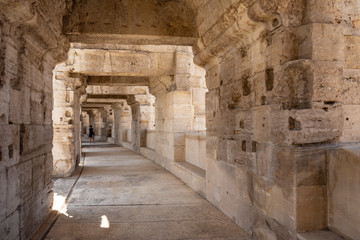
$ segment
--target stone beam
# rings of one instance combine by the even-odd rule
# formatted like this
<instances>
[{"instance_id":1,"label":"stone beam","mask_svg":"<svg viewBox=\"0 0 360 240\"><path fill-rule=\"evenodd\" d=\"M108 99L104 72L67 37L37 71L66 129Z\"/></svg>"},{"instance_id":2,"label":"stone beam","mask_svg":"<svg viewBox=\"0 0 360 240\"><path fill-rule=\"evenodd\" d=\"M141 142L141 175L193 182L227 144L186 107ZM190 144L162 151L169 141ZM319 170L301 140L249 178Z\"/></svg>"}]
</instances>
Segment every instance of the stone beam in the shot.
<instances>
[{"instance_id":1,"label":"stone beam","mask_svg":"<svg viewBox=\"0 0 360 240\"><path fill-rule=\"evenodd\" d=\"M166 45L187 46L191 46L195 44L197 40L196 38L188 37L176 37L168 36L134 35L129 35L107 34L93 34L87 33L79 34L73 33L75 34L67 34L67 35L72 43L98 44L100 42L103 44L123 44L127 45L131 44L138 45Z\"/></svg>"},{"instance_id":2,"label":"stone beam","mask_svg":"<svg viewBox=\"0 0 360 240\"><path fill-rule=\"evenodd\" d=\"M123 95L107 94L88 94L87 99L122 99L126 100L127 99L127 95Z\"/></svg>"},{"instance_id":3,"label":"stone beam","mask_svg":"<svg viewBox=\"0 0 360 240\"><path fill-rule=\"evenodd\" d=\"M147 94L149 91L148 87L132 86L106 86L94 85L90 85L92 86L87 86L86 91L89 95L90 94L96 95L94 94L103 95L132 95L132 94L136 95L143 94Z\"/></svg>"},{"instance_id":4,"label":"stone beam","mask_svg":"<svg viewBox=\"0 0 360 240\"><path fill-rule=\"evenodd\" d=\"M101 76L131 76L144 77L156 75L159 69L158 64L158 57L156 53L140 52L128 50L117 50L87 49L71 49L69 55L69 61L72 65L72 71L86 75ZM167 67L171 69L171 66Z\"/></svg>"},{"instance_id":5,"label":"stone beam","mask_svg":"<svg viewBox=\"0 0 360 240\"><path fill-rule=\"evenodd\" d=\"M123 85L130 86L148 86L149 84L149 79L145 77L134 77L114 76L92 76L88 78L87 84L89 85L110 86L125 86Z\"/></svg>"}]
</instances>

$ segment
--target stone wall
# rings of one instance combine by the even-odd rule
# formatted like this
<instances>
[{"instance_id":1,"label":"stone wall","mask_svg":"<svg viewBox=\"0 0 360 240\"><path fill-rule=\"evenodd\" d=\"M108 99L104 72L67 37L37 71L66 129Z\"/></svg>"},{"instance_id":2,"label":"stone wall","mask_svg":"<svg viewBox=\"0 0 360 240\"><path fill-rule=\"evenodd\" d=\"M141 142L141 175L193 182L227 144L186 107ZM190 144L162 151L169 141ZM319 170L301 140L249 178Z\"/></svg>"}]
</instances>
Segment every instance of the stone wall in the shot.
<instances>
[{"instance_id":1,"label":"stone wall","mask_svg":"<svg viewBox=\"0 0 360 240\"><path fill-rule=\"evenodd\" d=\"M209 91L206 97L207 152L206 191L206 198L256 238L261 239L296 239L296 233L326 228L328 224L327 207L326 150L330 144L359 142L358 98L352 90L357 91L356 82L359 75L355 57L358 29L357 20L350 20L354 15L350 8L358 9L356 1L351 1L346 4L335 1L260 1L246 2L233 0L228 2L208 1L196 16L200 37L195 54L196 62L205 66L207 71L207 84ZM208 15L217 16L209 19Z\"/></svg>"},{"instance_id":2,"label":"stone wall","mask_svg":"<svg viewBox=\"0 0 360 240\"><path fill-rule=\"evenodd\" d=\"M202 169L206 170L206 134L196 133L185 134L185 161Z\"/></svg>"},{"instance_id":3,"label":"stone wall","mask_svg":"<svg viewBox=\"0 0 360 240\"><path fill-rule=\"evenodd\" d=\"M357 239L360 235L360 231L358 227L360 224L360 213L359 209L360 189L359 183L360 179L360 153L359 146L354 146L333 150L331 150L329 156L328 188L329 192L329 198L328 202L329 226L332 230L351 239Z\"/></svg>"},{"instance_id":4,"label":"stone wall","mask_svg":"<svg viewBox=\"0 0 360 240\"><path fill-rule=\"evenodd\" d=\"M0 150L0 239L30 239L36 229L50 211L53 197L51 176L52 168L52 124L51 119L53 103L52 82L52 72L57 61L64 60L66 56L67 46L66 40L61 34L61 19L66 5L61 1L25 1L21 3L10 1L1 1L0 6L0 127L1 134Z\"/></svg>"}]
</instances>

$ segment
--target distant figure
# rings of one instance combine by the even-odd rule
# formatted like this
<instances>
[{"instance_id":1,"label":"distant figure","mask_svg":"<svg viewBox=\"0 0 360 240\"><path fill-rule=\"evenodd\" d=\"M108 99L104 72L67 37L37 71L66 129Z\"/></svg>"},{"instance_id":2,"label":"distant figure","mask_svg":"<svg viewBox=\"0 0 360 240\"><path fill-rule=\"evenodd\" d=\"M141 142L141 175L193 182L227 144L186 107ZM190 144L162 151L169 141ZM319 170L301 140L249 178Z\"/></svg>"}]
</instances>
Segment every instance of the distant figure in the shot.
<instances>
[{"instance_id":1,"label":"distant figure","mask_svg":"<svg viewBox=\"0 0 360 240\"><path fill-rule=\"evenodd\" d=\"M90 125L89 132L90 143L91 143L91 139L94 143L94 137L95 135L94 130L92 126L93 125Z\"/></svg>"}]
</instances>

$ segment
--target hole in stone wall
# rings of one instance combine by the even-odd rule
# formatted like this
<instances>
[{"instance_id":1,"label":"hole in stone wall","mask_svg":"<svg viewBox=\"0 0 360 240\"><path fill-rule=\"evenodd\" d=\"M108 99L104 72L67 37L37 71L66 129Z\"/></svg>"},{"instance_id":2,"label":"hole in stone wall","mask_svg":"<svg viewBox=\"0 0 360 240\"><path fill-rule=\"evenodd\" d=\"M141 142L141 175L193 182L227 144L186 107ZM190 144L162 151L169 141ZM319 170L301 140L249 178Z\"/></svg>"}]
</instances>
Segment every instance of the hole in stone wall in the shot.
<instances>
[{"instance_id":1,"label":"hole in stone wall","mask_svg":"<svg viewBox=\"0 0 360 240\"><path fill-rule=\"evenodd\" d=\"M289 117L289 130L301 130L301 126L300 122L295 119L291 117Z\"/></svg>"},{"instance_id":2,"label":"hole in stone wall","mask_svg":"<svg viewBox=\"0 0 360 240\"><path fill-rule=\"evenodd\" d=\"M349 121L349 118L346 118L346 121Z\"/></svg>"},{"instance_id":3,"label":"hole in stone wall","mask_svg":"<svg viewBox=\"0 0 360 240\"><path fill-rule=\"evenodd\" d=\"M246 152L246 141L242 141L242 151Z\"/></svg>"},{"instance_id":4,"label":"hole in stone wall","mask_svg":"<svg viewBox=\"0 0 360 240\"><path fill-rule=\"evenodd\" d=\"M241 120L240 123L240 128L244 129L243 128L245 127L244 120Z\"/></svg>"},{"instance_id":5,"label":"hole in stone wall","mask_svg":"<svg viewBox=\"0 0 360 240\"><path fill-rule=\"evenodd\" d=\"M71 118L68 122L68 124L73 124L73 120Z\"/></svg>"},{"instance_id":6,"label":"hole in stone wall","mask_svg":"<svg viewBox=\"0 0 360 240\"><path fill-rule=\"evenodd\" d=\"M14 151L13 146L12 144L8 146L8 154L10 159L13 158Z\"/></svg>"},{"instance_id":7,"label":"hole in stone wall","mask_svg":"<svg viewBox=\"0 0 360 240\"><path fill-rule=\"evenodd\" d=\"M266 105L266 96L262 96L261 99L261 105Z\"/></svg>"},{"instance_id":8,"label":"hole in stone wall","mask_svg":"<svg viewBox=\"0 0 360 240\"><path fill-rule=\"evenodd\" d=\"M71 112L67 110L65 113L66 118L67 117L71 117Z\"/></svg>"},{"instance_id":9,"label":"hole in stone wall","mask_svg":"<svg viewBox=\"0 0 360 240\"><path fill-rule=\"evenodd\" d=\"M256 152L257 142L253 141L255 142L252 142L252 152Z\"/></svg>"},{"instance_id":10,"label":"hole in stone wall","mask_svg":"<svg viewBox=\"0 0 360 240\"><path fill-rule=\"evenodd\" d=\"M279 24L279 20L276 18L275 17L272 21L272 25L273 27L277 27Z\"/></svg>"},{"instance_id":11,"label":"hole in stone wall","mask_svg":"<svg viewBox=\"0 0 360 240\"><path fill-rule=\"evenodd\" d=\"M250 91L251 92L248 80L248 78L250 77L246 76L242 79L243 95L246 96L250 95Z\"/></svg>"},{"instance_id":12,"label":"hole in stone wall","mask_svg":"<svg viewBox=\"0 0 360 240\"><path fill-rule=\"evenodd\" d=\"M60 121L63 121L63 119L64 118L60 117Z\"/></svg>"},{"instance_id":13,"label":"hole in stone wall","mask_svg":"<svg viewBox=\"0 0 360 240\"><path fill-rule=\"evenodd\" d=\"M0 163L2 160L2 149L0 147Z\"/></svg>"},{"instance_id":14,"label":"hole in stone wall","mask_svg":"<svg viewBox=\"0 0 360 240\"><path fill-rule=\"evenodd\" d=\"M265 77L266 89L267 91L271 91L273 89L274 85L274 73L272 68L268 69L266 69Z\"/></svg>"},{"instance_id":15,"label":"hole in stone wall","mask_svg":"<svg viewBox=\"0 0 360 240\"><path fill-rule=\"evenodd\" d=\"M22 155L23 151L23 147L25 140L26 142L25 136L26 128L25 130L25 125L23 124L21 124L20 129L20 146L19 144L20 150L20 155Z\"/></svg>"},{"instance_id":16,"label":"hole in stone wall","mask_svg":"<svg viewBox=\"0 0 360 240\"><path fill-rule=\"evenodd\" d=\"M333 105L337 102L335 101L324 101L324 104L329 105Z\"/></svg>"}]
</instances>

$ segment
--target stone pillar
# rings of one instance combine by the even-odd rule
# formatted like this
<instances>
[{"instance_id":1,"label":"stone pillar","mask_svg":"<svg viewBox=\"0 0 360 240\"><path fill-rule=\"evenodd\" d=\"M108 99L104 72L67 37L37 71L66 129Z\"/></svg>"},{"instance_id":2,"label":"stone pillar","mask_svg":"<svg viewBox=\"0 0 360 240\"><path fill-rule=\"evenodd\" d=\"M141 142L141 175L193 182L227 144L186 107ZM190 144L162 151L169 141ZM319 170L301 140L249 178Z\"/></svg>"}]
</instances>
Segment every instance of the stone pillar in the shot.
<instances>
[{"instance_id":1,"label":"stone pillar","mask_svg":"<svg viewBox=\"0 0 360 240\"><path fill-rule=\"evenodd\" d=\"M124 145L122 144L129 141L127 140L131 138L129 136L128 138L128 133L131 128L131 110L129 106L125 103L119 103L117 104L113 104L111 107L113 111L114 117L114 123L113 128L115 143L120 145Z\"/></svg>"},{"instance_id":2,"label":"stone pillar","mask_svg":"<svg viewBox=\"0 0 360 240\"><path fill-rule=\"evenodd\" d=\"M133 148L136 152L140 152L140 147L146 147L146 131L154 128L154 96L147 94L149 95L133 95L128 97L127 102L131 108L132 118L131 130L132 128L132 144Z\"/></svg>"},{"instance_id":3,"label":"stone pillar","mask_svg":"<svg viewBox=\"0 0 360 240\"><path fill-rule=\"evenodd\" d=\"M53 177L67 177L71 175L80 159L81 155L81 141L80 102L80 96L85 94L85 87L86 83L84 78L80 76L74 77L69 76L67 72L55 72L53 77L54 93L53 125L54 136L53 139Z\"/></svg>"}]
</instances>

